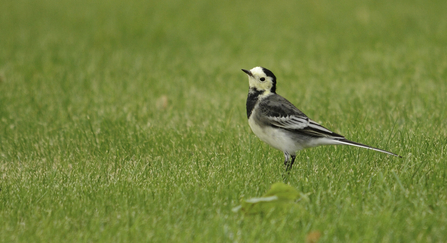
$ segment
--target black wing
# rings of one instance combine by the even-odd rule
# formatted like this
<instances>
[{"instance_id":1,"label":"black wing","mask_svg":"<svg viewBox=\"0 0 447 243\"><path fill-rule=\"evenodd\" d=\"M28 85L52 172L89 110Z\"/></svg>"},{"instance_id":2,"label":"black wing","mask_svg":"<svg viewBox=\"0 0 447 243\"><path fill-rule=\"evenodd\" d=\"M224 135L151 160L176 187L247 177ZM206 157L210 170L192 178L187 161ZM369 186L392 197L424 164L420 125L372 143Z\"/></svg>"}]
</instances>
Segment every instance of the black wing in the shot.
<instances>
[{"instance_id":1,"label":"black wing","mask_svg":"<svg viewBox=\"0 0 447 243\"><path fill-rule=\"evenodd\" d=\"M344 137L327 129L316 122L310 119L302 112L286 99L276 94L274 94L265 98L259 103L260 109L259 119L265 123L277 127L287 130L300 133L311 136L316 137L327 137L340 139Z\"/></svg>"}]
</instances>

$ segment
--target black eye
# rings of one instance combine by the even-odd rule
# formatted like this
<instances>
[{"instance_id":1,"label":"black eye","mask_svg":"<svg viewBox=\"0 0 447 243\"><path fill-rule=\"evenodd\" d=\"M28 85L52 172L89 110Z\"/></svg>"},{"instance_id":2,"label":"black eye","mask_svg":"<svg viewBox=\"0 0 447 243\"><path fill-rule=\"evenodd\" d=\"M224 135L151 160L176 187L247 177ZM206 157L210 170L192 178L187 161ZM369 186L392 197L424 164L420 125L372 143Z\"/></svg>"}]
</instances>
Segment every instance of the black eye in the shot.
<instances>
[{"instance_id":1,"label":"black eye","mask_svg":"<svg viewBox=\"0 0 447 243\"><path fill-rule=\"evenodd\" d=\"M262 81L265 81L265 78L263 77L259 79Z\"/></svg>"}]
</instances>

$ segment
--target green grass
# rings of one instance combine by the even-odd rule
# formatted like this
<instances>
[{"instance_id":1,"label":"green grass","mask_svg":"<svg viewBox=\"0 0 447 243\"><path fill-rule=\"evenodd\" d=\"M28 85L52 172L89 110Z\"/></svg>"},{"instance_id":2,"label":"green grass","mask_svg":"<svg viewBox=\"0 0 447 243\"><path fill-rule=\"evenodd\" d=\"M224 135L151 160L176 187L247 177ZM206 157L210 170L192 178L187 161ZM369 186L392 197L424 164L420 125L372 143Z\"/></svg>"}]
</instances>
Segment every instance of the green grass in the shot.
<instances>
[{"instance_id":1,"label":"green grass","mask_svg":"<svg viewBox=\"0 0 447 243\"><path fill-rule=\"evenodd\" d=\"M310 232L321 232L320 242L447 242L447 47L446 1L260 1L116 1L1 0L0 16L0 242L304 242ZM230 211L244 198L262 196L274 182L282 181L283 155L259 141L251 132L246 121L245 102L249 82L240 68L251 68L259 64L270 69L278 76L278 91L313 119L353 140L402 154L403 159L353 147L335 146L321 147L300 152L287 183L309 196L309 202L299 202L304 210L277 216L246 216Z\"/></svg>"}]
</instances>

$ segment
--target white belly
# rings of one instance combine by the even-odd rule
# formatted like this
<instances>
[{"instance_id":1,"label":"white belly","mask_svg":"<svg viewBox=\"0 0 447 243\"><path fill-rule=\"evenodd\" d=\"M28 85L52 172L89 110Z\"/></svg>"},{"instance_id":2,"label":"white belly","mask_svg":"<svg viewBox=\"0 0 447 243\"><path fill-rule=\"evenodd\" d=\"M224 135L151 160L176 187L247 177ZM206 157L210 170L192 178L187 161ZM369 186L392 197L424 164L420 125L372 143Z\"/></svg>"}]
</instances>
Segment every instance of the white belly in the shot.
<instances>
[{"instance_id":1,"label":"white belly","mask_svg":"<svg viewBox=\"0 0 447 243\"><path fill-rule=\"evenodd\" d=\"M291 138L285 131L269 126L260 127L254 120L255 114L252 114L248 120L250 128L253 132L259 139L273 147L284 152L288 152L290 154L294 155L297 151L307 147L306 144L302 144L300 141L296 141Z\"/></svg>"}]
</instances>

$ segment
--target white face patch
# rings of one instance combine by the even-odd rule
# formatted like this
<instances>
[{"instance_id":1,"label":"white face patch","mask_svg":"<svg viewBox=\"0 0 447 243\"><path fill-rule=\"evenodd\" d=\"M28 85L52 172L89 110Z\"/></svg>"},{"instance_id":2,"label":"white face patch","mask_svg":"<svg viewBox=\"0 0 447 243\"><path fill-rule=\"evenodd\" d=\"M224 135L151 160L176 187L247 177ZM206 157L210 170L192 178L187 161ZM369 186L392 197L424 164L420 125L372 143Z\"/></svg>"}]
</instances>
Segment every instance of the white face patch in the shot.
<instances>
[{"instance_id":1,"label":"white face patch","mask_svg":"<svg viewBox=\"0 0 447 243\"><path fill-rule=\"evenodd\" d=\"M250 88L255 88L259 90L265 91L263 95L265 95L269 94L271 89L273 86L273 79L265 74L262 68L263 67L255 67L250 70L250 71L253 76L253 77L249 75L249 84Z\"/></svg>"}]
</instances>

